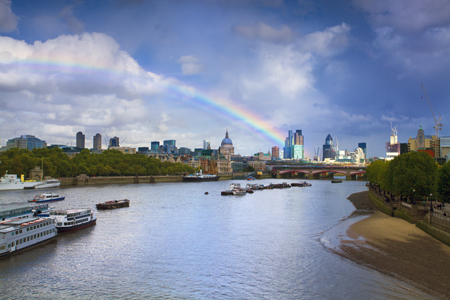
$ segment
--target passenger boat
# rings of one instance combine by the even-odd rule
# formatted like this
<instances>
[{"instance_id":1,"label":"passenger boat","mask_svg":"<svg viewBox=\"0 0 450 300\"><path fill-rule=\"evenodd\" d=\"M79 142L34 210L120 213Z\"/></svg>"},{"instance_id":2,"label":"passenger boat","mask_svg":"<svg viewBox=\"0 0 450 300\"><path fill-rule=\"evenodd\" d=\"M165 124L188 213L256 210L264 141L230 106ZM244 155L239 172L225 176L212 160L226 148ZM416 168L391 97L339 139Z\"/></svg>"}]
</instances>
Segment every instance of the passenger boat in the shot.
<instances>
[{"instance_id":1,"label":"passenger boat","mask_svg":"<svg viewBox=\"0 0 450 300\"><path fill-rule=\"evenodd\" d=\"M96 204L97 209L112 209L124 207L129 207L130 203L130 200L126 199L122 199L124 200L117 200L109 201L102 203Z\"/></svg>"},{"instance_id":2,"label":"passenger boat","mask_svg":"<svg viewBox=\"0 0 450 300\"><path fill-rule=\"evenodd\" d=\"M0 178L0 190L8 190L29 189L34 189L37 184L42 183L39 181L24 181L23 176L23 175L19 178L14 174L6 174Z\"/></svg>"},{"instance_id":3,"label":"passenger boat","mask_svg":"<svg viewBox=\"0 0 450 300\"><path fill-rule=\"evenodd\" d=\"M36 195L32 200L28 200L28 202L34 202L39 203L43 202L60 201L64 200L66 198L63 196L61 196L57 194L49 193L44 193L46 194Z\"/></svg>"},{"instance_id":4,"label":"passenger boat","mask_svg":"<svg viewBox=\"0 0 450 300\"><path fill-rule=\"evenodd\" d=\"M331 180L331 183L342 183L342 179L334 179L336 180Z\"/></svg>"},{"instance_id":5,"label":"passenger boat","mask_svg":"<svg viewBox=\"0 0 450 300\"><path fill-rule=\"evenodd\" d=\"M47 179L49 180L45 180L35 185L34 188L38 189L45 188L50 188L59 187L60 185L60 180L56 179Z\"/></svg>"},{"instance_id":6,"label":"passenger boat","mask_svg":"<svg viewBox=\"0 0 450 300\"><path fill-rule=\"evenodd\" d=\"M194 182L213 181L218 181L220 177L220 176L213 174L203 174L201 169L200 172L196 172L195 174L185 175L183 177L183 181L186 182Z\"/></svg>"},{"instance_id":7,"label":"passenger boat","mask_svg":"<svg viewBox=\"0 0 450 300\"><path fill-rule=\"evenodd\" d=\"M92 209L88 208L82 209L58 210L50 210L49 218L56 220L56 229L60 232L64 232L78 229L86 227L95 224L97 219L95 213Z\"/></svg>"},{"instance_id":8,"label":"passenger boat","mask_svg":"<svg viewBox=\"0 0 450 300\"><path fill-rule=\"evenodd\" d=\"M30 218L24 218L5 221L0 222L0 257L5 256L46 241L53 238L57 235L57 232L54 220L43 218L32 217Z\"/></svg>"},{"instance_id":9,"label":"passenger boat","mask_svg":"<svg viewBox=\"0 0 450 300\"><path fill-rule=\"evenodd\" d=\"M38 216L42 213L48 213L49 209L48 204L39 204L35 205L25 204L18 205L12 205L0 206L0 221L6 221L16 219L21 219L33 217Z\"/></svg>"}]
</instances>

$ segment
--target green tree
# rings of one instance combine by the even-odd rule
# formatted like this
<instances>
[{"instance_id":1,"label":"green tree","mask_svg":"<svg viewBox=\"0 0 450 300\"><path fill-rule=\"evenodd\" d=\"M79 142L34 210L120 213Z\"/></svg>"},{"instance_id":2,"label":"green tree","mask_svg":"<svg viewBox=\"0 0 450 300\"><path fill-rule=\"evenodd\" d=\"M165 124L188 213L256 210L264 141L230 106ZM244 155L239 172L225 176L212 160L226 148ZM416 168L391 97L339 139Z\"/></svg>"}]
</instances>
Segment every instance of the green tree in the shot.
<instances>
[{"instance_id":1,"label":"green tree","mask_svg":"<svg viewBox=\"0 0 450 300\"><path fill-rule=\"evenodd\" d=\"M450 203L450 162L447 162L439 169L437 177L437 191L439 196L439 200L444 201L442 202Z\"/></svg>"}]
</instances>

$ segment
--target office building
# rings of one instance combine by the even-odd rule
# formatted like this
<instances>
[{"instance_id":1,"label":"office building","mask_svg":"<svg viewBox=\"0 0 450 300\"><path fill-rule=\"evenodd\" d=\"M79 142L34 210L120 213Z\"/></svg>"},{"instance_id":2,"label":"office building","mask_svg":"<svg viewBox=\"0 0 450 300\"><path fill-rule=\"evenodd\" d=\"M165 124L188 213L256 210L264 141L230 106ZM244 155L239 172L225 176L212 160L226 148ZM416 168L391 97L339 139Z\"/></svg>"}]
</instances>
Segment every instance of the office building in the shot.
<instances>
[{"instance_id":1,"label":"office building","mask_svg":"<svg viewBox=\"0 0 450 300\"><path fill-rule=\"evenodd\" d=\"M303 159L304 157L304 137L302 134L302 130L297 130L294 134L292 130L288 130L288 136L285 141L284 154L284 158L287 159Z\"/></svg>"},{"instance_id":2,"label":"office building","mask_svg":"<svg viewBox=\"0 0 450 300\"><path fill-rule=\"evenodd\" d=\"M22 135L22 136L8 140L5 148L8 149L15 148L32 150L35 148L46 148L48 144L44 141L39 139L32 135Z\"/></svg>"},{"instance_id":3,"label":"office building","mask_svg":"<svg viewBox=\"0 0 450 300\"><path fill-rule=\"evenodd\" d=\"M163 143L163 152L167 154L176 154L177 152L176 144L176 140L164 140Z\"/></svg>"},{"instance_id":4,"label":"office building","mask_svg":"<svg viewBox=\"0 0 450 300\"><path fill-rule=\"evenodd\" d=\"M84 149L85 147L85 136L81 131L76 134L76 147L80 149Z\"/></svg>"},{"instance_id":5,"label":"office building","mask_svg":"<svg viewBox=\"0 0 450 300\"><path fill-rule=\"evenodd\" d=\"M364 153L365 158L367 158L367 144L364 142L360 142L362 143L358 143L358 147L362 149Z\"/></svg>"},{"instance_id":6,"label":"office building","mask_svg":"<svg viewBox=\"0 0 450 300\"><path fill-rule=\"evenodd\" d=\"M160 147L160 142L158 141L152 141L151 144L151 151L158 151L159 145Z\"/></svg>"},{"instance_id":7,"label":"office building","mask_svg":"<svg viewBox=\"0 0 450 300\"><path fill-rule=\"evenodd\" d=\"M441 137L440 140L440 157L450 157L450 136L446 136L448 137Z\"/></svg>"},{"instance_id":8,"label":"office building","mask_svg":"<svg viewBox=\"0 0 450 300\"><path fill-rule=\"evenodd\" d=\"M110 137L109 144L108 148L113 148L111 147L117 148L115 147L120 147L119 138L120 137L114 136L115 137L111 138Z\"/></svg>"},{"instance_id":9,"label":"office building","mask_svg":"<svg viewBox=\"0 0 450 300\"><path fill-rule=\"evenodd\" d=\"M397 128L391 126L391 132L390 141L386 143L386 160L391 160L395 158L396 156L400 155L400 144L398 141Z\"/></svg>"},{"instance_id":10,"label":"office building","mask_svg":"<svg viewBox=\"0 0 450 300\"><path fill-rule=\"evenodd\" d=\"M207 140L203 140L203 148L204 150L211 149L210 143L211 142Z\"/></svg>"},{"instance_id":11,"label":"office building","mask_svg":"<svg viewBox=\"0 0 450 300\"><path fill-rule=\"evenodd\" d=\"M333 139L329 133L326 138L325 143L323 146L323 152L322 150L323 159L321 160L329 159L334 160L336 157L336 148L335 148Z\"/></svg>"},{"instance_id":12,"label":"office building","mask_svg":"<svg viewBox=\"0 0 450 300\"><path fill-rule=\"evenodd\" d=\"M96 150L101 150L102 148L102 138L101 134L97 133L93 138L93 149Z\"/></svg>"},{"instance_id":13,"label":"office building","mask_svg":"<svg viewBox=\"0 0 450 300\"><path fill-rule=\"evenodd\" d=\"M279 147L275 146L273 147L272 148L272 160L277 159L281 158L280 157L280 152Z\"/></svg>"},{"instance_id":14,"label":"office building","mask_svg":"<svg viewBox=\"0 0 450 300\"><path fill-rule=\"evenodd\" d=\"M441 157L441 153L440 140L437 136L433 135L425 135L421 125L415 138L410 137L408 141L408 151L425 151L425 150L429 153L433 152L433 157Z\"/></svg>"}]
</instances>

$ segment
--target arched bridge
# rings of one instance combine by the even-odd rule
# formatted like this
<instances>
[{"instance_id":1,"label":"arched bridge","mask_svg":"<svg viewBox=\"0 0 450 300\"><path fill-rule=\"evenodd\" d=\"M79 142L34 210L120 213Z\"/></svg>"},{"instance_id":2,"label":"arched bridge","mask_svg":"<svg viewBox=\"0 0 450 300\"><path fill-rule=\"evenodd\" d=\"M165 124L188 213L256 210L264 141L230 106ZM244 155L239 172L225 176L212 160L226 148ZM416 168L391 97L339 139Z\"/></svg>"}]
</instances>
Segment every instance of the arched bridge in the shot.
<instances>
[{"instance_id":1,"label":"arched bridge","mask_svg":"<svg viewBox=\"0 0 450 300\"><path fill-rule=\"evenodd\" d=\"M273 169L273 174L280 177L286 174L295 174L302 173L306 175L307 177L312 178L316 177L322 174L340 174L345 176L349 178L357 176L364 176L366 172L365 167L344 167L322 166L316 166L312 167L308 166L302 167L297 166L295 167L288 167L277 167Z\"/></svg>"}]
</instances>

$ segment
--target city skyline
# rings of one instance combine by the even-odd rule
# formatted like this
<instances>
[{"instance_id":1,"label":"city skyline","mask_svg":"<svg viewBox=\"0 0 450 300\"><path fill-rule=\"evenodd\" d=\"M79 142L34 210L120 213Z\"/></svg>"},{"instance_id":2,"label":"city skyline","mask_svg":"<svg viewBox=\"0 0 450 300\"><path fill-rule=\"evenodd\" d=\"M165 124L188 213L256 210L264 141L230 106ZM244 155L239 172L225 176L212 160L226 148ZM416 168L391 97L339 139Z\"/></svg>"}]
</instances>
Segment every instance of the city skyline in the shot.
<instances>
[{"instance_id":1,"label":"city skyline","mask_svg":"<svg viewBox=\"0 0 450 300\"><path fill-rule=\"evenodd\" d=\"M52 144L75 144L74 136L80 131L91 138L86 140L86 148L92 148L94 134L122 137L130 147L150 146L151 141L176 140L177 144L194 149L201 147L203 139L210 141L211 147L218 148L225 128L232 132L235 152L244 155L269 151L275 146L283 148L287 131L301 128L305 137L305 156L314 157L314 149L321 146L326 135L338 136L341 149L354 149L359 142L366 141L369 157L385 157L385 143L390 133L390 121L398 127L398 140L405 142L422 126L426 134L434 134L434 121L421 86L425 86L436 116L442 115L443 129L440 136L449 136L450 87L447 82L450 59L450 4L446 1L373 1L360 0L339 2L329 1L188 1L115 1L90 3L75 1L0 1L0 76L0 95L1 145L18 136L32 134Z\"/></svg>"}]
</instances>

